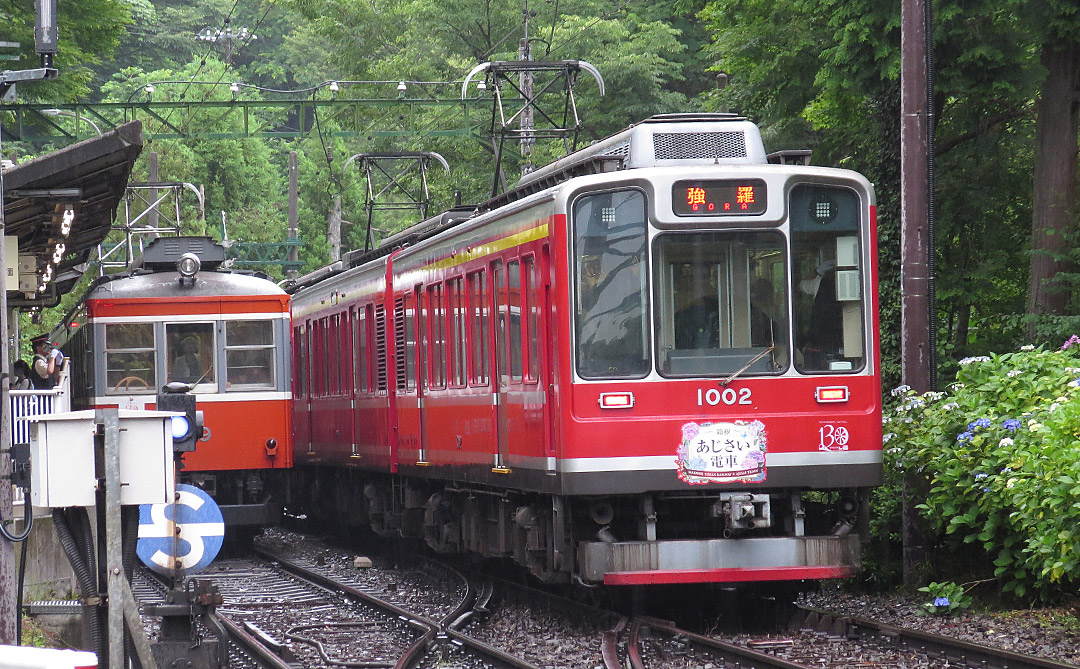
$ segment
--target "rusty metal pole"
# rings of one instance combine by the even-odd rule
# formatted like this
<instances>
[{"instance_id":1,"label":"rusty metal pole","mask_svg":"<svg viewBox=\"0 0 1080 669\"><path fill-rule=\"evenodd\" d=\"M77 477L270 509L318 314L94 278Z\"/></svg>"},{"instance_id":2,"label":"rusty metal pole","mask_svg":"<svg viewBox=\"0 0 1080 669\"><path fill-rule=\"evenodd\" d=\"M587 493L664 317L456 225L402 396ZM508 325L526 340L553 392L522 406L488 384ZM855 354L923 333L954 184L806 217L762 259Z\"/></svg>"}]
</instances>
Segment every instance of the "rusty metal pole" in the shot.
<instances>
[{"instance_id":1,"label":"rusty metal pole","mask_svg":"<svg viewBox=\"0 0 1080 669\"><path fill-rule=\"evenodd\" d=\"M919 392L930 390L930 359L929 269L928 172L928 135L929 127L927 91L928 75L926 45L925 0L902 0L901 137L901 168L902 312L901 345L903 382Z\"/></svg>"},{"instance_id":2,"label":"rusty metal pole","mask_svg":"<svg viewBox=\"0 0 1080 669\"><path fill-rule=\"evenodd\" d=\"M931 349L930 278L931 242L929 208L929 168L930 126L928 90L929 76L927 41L927 0L902 0L901 69L901 287L902 299L901 332L902 382L921 393L932 389L931 372L933 353ZM903 579L905 585L914 585L919 577L919 566L925 562L926 540L915 506L921 502L926 485L925 479L909 476L904 480L902 529L903 541Z\"/></svg>"}]
</instances>

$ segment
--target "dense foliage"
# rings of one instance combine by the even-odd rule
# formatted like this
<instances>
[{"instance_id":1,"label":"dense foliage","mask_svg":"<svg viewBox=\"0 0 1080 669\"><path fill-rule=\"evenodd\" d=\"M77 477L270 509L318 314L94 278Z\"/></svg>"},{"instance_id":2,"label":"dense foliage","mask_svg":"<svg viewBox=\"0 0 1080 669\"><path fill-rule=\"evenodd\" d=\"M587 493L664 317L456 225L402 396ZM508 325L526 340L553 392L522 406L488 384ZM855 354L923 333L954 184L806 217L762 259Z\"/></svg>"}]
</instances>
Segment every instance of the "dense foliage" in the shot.
<instances>
[{"instance_id":1,"label":"dense foliage","mask_svg":"<svg viewBox=\"0 0 1080 669\"><path fill-rule=\"evenodd\" d=\"M897 476L925 477L929 486L919 507L932 530L940 563L954 570L970 569L977 576L997 578L1006 593L1051 597L1062 591L1074 591L1079 583L1076 567L1080 564L1080 365L1079 338L1074 336L1058 349L1026 347L1021 352L965 358L949 391L918 394L903 385L892 392L898 403L885 420L887 466L895 480L879 493L898 490ZM963 565L947 558L962 555Z\"/></svg>"}]
</instances>

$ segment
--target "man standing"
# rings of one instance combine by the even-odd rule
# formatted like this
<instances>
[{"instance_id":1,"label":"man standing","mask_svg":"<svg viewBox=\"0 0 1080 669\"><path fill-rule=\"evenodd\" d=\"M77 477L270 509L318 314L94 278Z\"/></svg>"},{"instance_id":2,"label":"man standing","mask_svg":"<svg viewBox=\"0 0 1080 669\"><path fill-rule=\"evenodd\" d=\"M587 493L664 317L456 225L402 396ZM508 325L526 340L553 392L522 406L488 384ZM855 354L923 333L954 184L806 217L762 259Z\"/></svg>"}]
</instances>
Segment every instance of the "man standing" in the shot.
<instances>
[{"instance_id":1,"label":"man standing","mask_svg":"<svg viewBox=\"0 0 1080 669\"><path fill-rule=\"evenodd\" d=\"M54 373L56 372L56 358L50 355L51 344L46 333L31 340L34 356L30 368L30 379L35 389L50 389L54 387L55 383Z\"/></svg>"}]
</instances>

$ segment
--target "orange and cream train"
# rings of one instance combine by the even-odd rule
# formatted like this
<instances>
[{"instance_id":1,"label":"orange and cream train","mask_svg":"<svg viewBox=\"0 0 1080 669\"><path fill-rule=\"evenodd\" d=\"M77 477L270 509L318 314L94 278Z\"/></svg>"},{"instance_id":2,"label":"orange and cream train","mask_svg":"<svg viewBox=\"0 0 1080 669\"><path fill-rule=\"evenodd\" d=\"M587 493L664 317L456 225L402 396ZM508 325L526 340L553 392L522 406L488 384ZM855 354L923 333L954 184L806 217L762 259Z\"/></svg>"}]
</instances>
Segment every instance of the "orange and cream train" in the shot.
<instances>
[{"instance_id":1,"label":"orange and cream train","mask_svg":"<svg viewBox=\"0 0 1080 669\"><path fill-rule=\"evenodd\" d=\"M225 269L225 250L207 237L162 237L152 241L128 270L97 279L65 319L59 337L69 358L72 408L155 409L158 390L171 381L190 384L204 417L204 430L195 451L183 455L182 478L207 490L220 503L227 525L262 525L272 520L279 511L286 473L292 465L291 432L291 387L289 355L289 295L262 275Z\"/></svg>"},{"instance_id":2,"label":"orange and cream train","mask_svg":"<svg viewBox=\"0 0 1080 669\"><path fill-rule=\"evenodd\" d=\"M847 577L857 572L869 490L883 479L876 272L875 203L872 185L857 172L786 163L801 152L766 155L756 125L731 115L670 115L651 118L525 177L514 190L476 207L452 209L297 281L291 292L292 452L256 449L280 423L245 420L235 438L253 444L254 468L293 465L290 506L297 512L425 541L437 551L513 559L543 580L615 585L710 582L793 581ZM231 408L228 326L259 313L274 323L257 342L281 349L282 314L257 311L253 295L243 308L223 298L213 319L194 314L180 322L213 325L218 365L207 410ZM121 365L95 369L97 396L121 393ZM265 390L266 399L288 396L282 369ZM118 323L103 294L94 315ZM153 332L169 343L169 321ZM158 353L158 381L168 361ZM285 309L283 295L264 298Z\"/></svg>"}]
</instances>

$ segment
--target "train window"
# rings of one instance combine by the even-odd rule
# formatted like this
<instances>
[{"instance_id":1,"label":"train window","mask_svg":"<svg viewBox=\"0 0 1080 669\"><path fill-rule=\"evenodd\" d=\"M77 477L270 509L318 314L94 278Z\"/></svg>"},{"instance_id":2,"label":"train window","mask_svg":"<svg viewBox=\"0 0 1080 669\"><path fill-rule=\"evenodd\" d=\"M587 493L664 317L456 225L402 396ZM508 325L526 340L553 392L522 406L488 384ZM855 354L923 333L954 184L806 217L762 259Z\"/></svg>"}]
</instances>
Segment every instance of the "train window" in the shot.
<instances>
[{"instance_id":1,"label":"train window","mask_svg":"<svg viewBox=\"0 0 1080 669\"><path fill-rule=\"evenodd\" d=\"M442 284L437 284L429 287L429 321L430 361L429 388L446 388L446 358L445 311L443 288Z\"/></svg>"},{"instance_id":2,"label":"train window","mask_svg":"<svg viewBox=\"0 0 1080 669\"><path fill-rule=\"evenodd\" d=\"M650 366L647 319L646 204L644 195L637 189L587 195L578 198L573 207L576 291L575 316L578 373L584 378L638 378L648 373Z\"/></svg>"},{"instance_id":3,"label":"train window","mask_svg":"<svg viewBox=\"0 0 1080 669\"><path fill-rule=\"evenodd\" d=\"M368 346L367 327L369 320L366 316L366 311L369 307L357 309L353 307L352 314L354 325L352 344L354 368L353 373L354 377L353 384L357 392L367 392L370 388L368 369Z\"/></svg>"},{"instance_id":4,"label":"train window","mask_svg":"<svg viewBox=\"0 0 1080 669\"><path fill-rule=\"evenodd\" d=\"M485 272L481 270L468 274L469 310L471 316L469 338L470 363L469 368L471 385L484 386L489 383L490 373L489 349L490 343L490 296Z\"/></svg>"},{"instance_id":5,"label":"train window","mask_svg":"<svg viewBox=\"0 0 1080 669\"><path fill-rule=\"evenodd\" d=\"M465 325L465 315L462 302L462 279L459 277L446 281L447 290L449 317L449 332L448 339L450 362L450 383L456 387L463 387L466 382L466 365L464 357L466 340Z\"/></svg>"},{"instance_id":6,"label":"train window","mask_svg":"<svg viewBox=\"0 0 1080 669\"><path fill-rule=\"evenodd\" d=\"M656 237L654 262L657 347L660 372L668 376L727 376L739 373L749 374L778 373L787 367L789 351L786 309L784 237L778 232L709 232L688 234L668 234Z\"/></svg>"},{"instance_id":7,"label":"train window","mask_svg":"<svg viewBox=\"0 0 1080 669\"><path fill-rule=\"evenodd\" d=\"M294 330L294 380L293 378L294 389L298 398L307 396L307 371L308 365L305 328L301 326Z\"/></svg>"},{"instance_id":8,"label":"train window","mask_svg":"<svg viewBox=\"0 0 1080 669\"><path fill-rule=\"evenodd\" d=\"M274 362L275 347L274 343L273 322L269 320L225 321L225 337L226 387L229 392L249 390L273 389L275 385Z\"/></svg>"},{"instance_id":9,"label":"train window","mask_svg":"<svg viewBox=\"0 0 1080 669\"><path fill-rule=\"evenodd\" d=\"M341 340L341 315L335 314L329 317L327 332L328 354L326 358L326 365L330 395L337 395L341 393L342 387L343 366L341 356L342 345Z\"/></svg>"},{"instance_id":10,"label":"train window","mask_svg":"<svg viewBox=\"0 0 1080 669\"><path fill-rule=\"evenodd\" d=\"M310 398L317 395L315 380L316 370L319 365L316 364L314 344L314 322L308 320L306 324L306 328L304 336L305 350L305 365L307 372L305 376L305 382L307 390L306 396Z\"/></svg>"},{"instance_id":11,"label":"train window","mask_svg":"<svg viewBox=\"0 0 1080 669\"><path fill-rule=\"evenodd\" d=\"M864 307L859 233L860 210L859 199L854 191L842 187L801 184L791 189L789 206L793 259L793 284L794 322L798 346L795 361L797 370L808 373L829 372L842 373L860 369L865 362Z\"/></svg>"},{"instance_id":12,"label":"train window","mask_svg":"<svg viewBox=\"0 0 1080 669\"><path fill-rule=\"evenodd\" d=\"M520 382L523 378L522 311L523 300L521 290L521 266L518 260L507 262L506 269L507 292L506 307L502 314L503 320L501 325L507 339L508 348L499 358L507 363L511 380ZM498 289L502 293L502 285Z\"/></svg>"},{"instance_id":13,"label":"train window","mask_svg":"<svg viewBox=\"0 0 1080 669\"><path fill-rule=\"evenodd\" d=\"M538 290L535 261L535 257L530 255L523 258L526 285L525 296L525 305L528 313L526 337L527 344L525 374L526 380L537 381L539 368L538 345L539 305L541 301Z\"/></svg>"},{"instance_id":14,"label":"train window","mask_svg":"<svg viewBox=\"0 0 1080 669\"><path fill-rule=\"evenodd\" d=\"M314 327L315 340L314 345L314 359L317 364L313 365L315 377L313 387L319 397L327 397L330 393L330 373L326 362L329 358L327 339L329 324L329 318L325 317L315 322Z\"/></svg>"},{"instance_id":15,"label":"train window","mask_svg":"<svg viewBox=\"0 0 1080 669\"><path fill-rule=\"evenodd\" d=\"M131 394L154 393L157 387L155 369L155 348L154 327L152 323L114 323L105 325L105 354L106 394Z\"/></svg>"},{"instance_id":16,"label":"train window","mask_svg":"<svg viewBox=\"0 0 1080 669\"><path fill-rule=\"evenodd\" d=\"M216 389L214 323L166 323L165 328L167 369L169 382L176 381L196 385L196 389L209 390Z\"/></svg>"}]
</instances>

